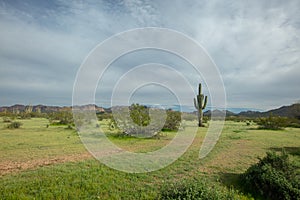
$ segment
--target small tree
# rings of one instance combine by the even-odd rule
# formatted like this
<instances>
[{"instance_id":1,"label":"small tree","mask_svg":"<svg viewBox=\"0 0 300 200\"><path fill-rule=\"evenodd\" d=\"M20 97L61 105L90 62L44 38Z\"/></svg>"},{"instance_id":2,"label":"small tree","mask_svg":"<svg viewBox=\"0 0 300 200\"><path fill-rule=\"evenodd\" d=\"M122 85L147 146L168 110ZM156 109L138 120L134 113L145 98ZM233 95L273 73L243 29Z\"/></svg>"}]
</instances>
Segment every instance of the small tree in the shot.
<instances>
[{"instance_id":1,"label":"small tree","mask_svg":"<svg viewBox=\"0 0 300 200\"><path fill-rule=\"evenodd\" d=\"M129 108L130 112L130 116L133 122L139 126L145 126L149 125L150 121L149 110L149 108L145 106L137 104L132 104Z\"/></svg>"},{"instance_id":2,"label":"small tree","mask_svg":"<svg viewBox=\"0 0 300 200\"><path fill-rule=\"evenodd\" d=\"M123 106L117 107L113 107L113 116L109 124L110 129L120 129L124 134L129 135L139 135L141 132L141 126L145 125L147 123L146 120L148 120L146 114L146 107L143 106L138 104L132 104L131 106L127 107Z\"/></svg>"},{"instance_id":3,"label":"small tree","mask_svg":"<svg viewBox=\"0 0 300 200\"><path fill-rule=\"evenodd\" d=\"M178 130L181 120L181 113L177 111L168 110L166 111L161 109L151 108L147 107L143 105L136 104L132 104L129 108L128 107L117 107L113 108L114 110L114 117L116 118L111 119L109 126L111 130L112 129L118 128L128 135L136 136L149 137L156 135L163 129L172 130ZM150 116L150 111L151 113L151 119ZM129 110L129 115L128 112L128 108Z\"/></svg>"}]
</instances>

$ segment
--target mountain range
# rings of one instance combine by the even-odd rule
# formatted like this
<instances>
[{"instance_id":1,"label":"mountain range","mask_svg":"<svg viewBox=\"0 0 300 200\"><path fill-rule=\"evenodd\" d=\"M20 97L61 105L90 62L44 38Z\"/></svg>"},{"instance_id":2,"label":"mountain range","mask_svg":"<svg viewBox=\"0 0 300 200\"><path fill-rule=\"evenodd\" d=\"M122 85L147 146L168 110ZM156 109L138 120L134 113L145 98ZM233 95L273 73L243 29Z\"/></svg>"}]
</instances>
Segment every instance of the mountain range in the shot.
<instances>
[{"instance_id":1,"label":"mountain range","mask_svg":"<svg viewBox=\"0 0 300 200\"><path fill-rule=\"evenodd\" d=\"M269 110L264 112L256 111L251 111L251 110L239 112L240 113L234 113L227 110L209 110L205 112L204 113L205 116L210 116L212 112L216 116L224 116L225 113L227 117L232 116L237 116L251 118L262 117L266 117L272 114L274 116L288 117L292 118L296 118L300 119L300 103L296 103L288 106L283 106L279 108Z\"/></svg>"},{"instance_id":2,"label":"mountain range","mask_svg":"<svg viewBox=\"0 0 300 200\"><path fill-rule=\"evenodd\" d=\"M206 116L210 116L213 112L214 116L224 116L225 113L227 117L228 116L237 116L254 118L257 117L265 117L270 115L271 114L275 116L289 117L296 118L300 119L300 103L296 103L288 106L282 106L282 107L263 112L257 111L243 111L238 113L234 113L230 111L226 110L217 110L219 109L205 111L204 114ZM72 107L70 106L57 106L37 105L31 106L27 105L15 104L17 105L9 106L4 106L0 107L0 112L4 112L6 111L13 112L17 112L15 111L21 112L25 111L30 106L33 112L39 111L43 113L55 112L60 111L71 111ZM89 105L80 106L81 109L90 110L95 109L97 113L98 112L111 112L111 108L106 108L91 104L87 104ZM192 112L195 113L196 111Z\"/></svg>"},{"instance_id":3,"label":"mountain range","mask_svg":"<svg viewBox=\"0 0 300 200\"><path fill-rule=\"evenodd\" d=\"M42 113L46 113L64 111L71 111L73 107L69 106L56 106L38 105L30 106L32 105L27 105L15 104L17 105L9 106L4 106L0 107L0 112L8 111L9 112L14 112L18 111L19 112L23 112L30 107L32 107L31 108L33 112L37 112L38 110ZM98 112L109 112L110 109L108 109L91 104L87 104L89 105L80 106L81 109L87 110L91 110L95 109L97 113Z\"/></svg>"}]
</instances>

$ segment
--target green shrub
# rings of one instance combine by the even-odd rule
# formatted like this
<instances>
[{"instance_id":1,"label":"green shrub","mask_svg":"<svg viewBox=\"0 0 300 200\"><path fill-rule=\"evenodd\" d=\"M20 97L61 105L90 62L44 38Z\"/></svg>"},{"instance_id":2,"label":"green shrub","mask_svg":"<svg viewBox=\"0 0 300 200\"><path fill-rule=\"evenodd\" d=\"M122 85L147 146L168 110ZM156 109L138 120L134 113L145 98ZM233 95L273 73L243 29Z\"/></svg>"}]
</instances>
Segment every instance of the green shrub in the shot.
<instances>
[{"instance_id":1,"label":"green shrub","mask_svg":"<svg viewBox=\"0 0 300 200\"><path fill-rule=\"evenodd\" d=\"M14 120L17 116L17 115L11 112L7 112L9 111L5 112L0 112L0 116L4 118L5 120L5 118L8 119Z\"/></svg>"},{"instance_id":2,"label":"green shrub","mask_svg":"<svg viewBox=\"0 0 300 200\"><path fill-rule=\"evenodd\" d=\"M7 127L7 128L12 129L16 129L21 127L22 123L20 122L14 121L10 123Z\"/></svg>"},{"instance_id":3,"label":"green shrub","mask_svg":"<svg viewBox=\"0 0 300 200\"><path fill-rule=\"evenodd\" d=\"M258 163L251 166L241 177L243 183L246 190L258 196L261 196L268 199L275 199L294 200L299 199L300 195L300 181L297 177L295 167L289 162L288 155L284 152L280 155L278 155L274 152L268 152L266 157L259 159Z\"/></svg>"},{"instance_id":4,"label":"green shrub","mask_svg":"<svg viewBox=\"0 0 300 200\"><path fill-rule=\"evenodd\" d=\"M117 123L116 122L114 118L113 118L111 119L110 120L108 126L110 130L114 130L118 129Z\"/></svg>"},{"instance_id":5,"label":"green shrub","mask_svg":"<svg viewBox=\"0 0 300 200\"><path fill-rule=\"evenodd\" d=\"M32 115L31 117L31 113L21 112L23 113L21 113L17 116L21 119L31 119Z\"/></svg>"},{"instance_id":6,"label":"green shrub","mask_svg":"<svg viewBox=\"0 0 300 200\"><path fill-rule=\"evenodd\" d=\"M219 186L212 185L200 180L182 180L175 183L166 183L162 188L160 192L159 199L167 200L165 199L192 200L200 199L203 200L209 200L213 199L217 200L226 199L239 199L238 196L239 196L237 192L233 190L229 190L225 188L222 188Z\"/></svg>"},{"instance_id":7,"label":"green shrub","mask_svg":"<svg viewBox=\"0 0 300 200\"><path fill-rule=\"evenodd\" d=\"M300 120L297 118L288 118L287 122L287 126L290 127L296 128L300 128Z\"/></svg>"},{"instance_id":8,"label":"green shrub","mask_svg":"<svg viewBox=\"0 0 300 200\"><path fill-rule=\"evenodd\" d=\"M279 130L287 126L287 118L283 117L276 116L270 115L266 118L260 118L256 121L259 126L260 129Z\"/></svg>"},{"instance_id":9,"label":"green shrub","mask_svg":"<svg viewBox=\"0 0 300 200\"><path fill-rule=\"evenodd\" d=\"M164 115L162 115L162 112L166 112L163 110L155 109L151 110L151 117L156 120L151 122L150 113L150 108L146 106L137 104L133 104L129 107L130 115L130 119L128 119L126 111L129 108L123 107L116 107L114 113L114 117L112 117L109 124L109 128L112 130L119 129L123 131L126 135L137 136L137 135L150 137L158 134L161 130L166 130L171 131L178 130L181 122L181 112L171 110L167 110L166 113L166 119L164 119ZM164 124L154 123L155 121L162 122L165 120ZM134 123L132 125L131 121Z\"/></svg>"},{"instance_id":10,"label":"green shrub","mask_svg":"<svg viewBox=\"0 0 300 200\"><path fill-rule=\"evenodd\" d=\"M132 104L129 108L130 112L130 116L132 120L136 125L141 126L145 126L149 125L150 121L149 110L149 108L143 105L136 104Z\"/></svg>"},{"instance_id":11,"label":"green shrub","mask_svg":"<svg viewBox=\"0 0 300 200\"><path fill-rule=\"evenodd\" d=\"M150 123L150 119L149 110L151 109L146 106L138 104L132 104L132 105L128 107L122 106L113 108L113 116L111 120L110 119L109 128L112 130L117 130L118 129L123 132L123 134L131 136L146 137L151 137L155 135L156 135L160 128L157 123ZM129 112L128 114L128 110L129 108ZM159 115L156 116L160 117Z\"/></svg>"},{"instance_id":12,"label":"green shrub","mask_svg":"<svg viewBox=\"0 0 300 200\"><path fill-rule=\"evenodd\" d=\"M169 110L167 110L167 116L166 121L164 125L163 130L177 131L180 125L181 121L181 112L177 111Z\"/></svg>"},{"instance_id":13,"label":"green shrub","mask_svg":"<svg viewBox=\"0 0 300 200\"><path fill-rule=\"evenodd\" d=\"M56 112L50 113L48 115L48 118L50 122L50 124L55 125L73 125L74 123L73 116L72 112L68 111L60 111Z\"/></svg>"},{"instance_id":14,"label":"green shrub","mask_svg":"<svg viewBox=\"0 0 300 200\"><path fill-rule=\"evenodd\" d=\"M97 113L97 117L99 121L101 121L105 119L112 119L112 113Z\"/></svg>"},{"instance_id":15,"label":"green shrub","mask_svg":"<svg viewBox=\"0 0 300 200\"><path fill-rule=\"evenodd\" d=\"M7 117L4 117L3 120L4 123L9 123L13 121L9 118Z\"/></svg>"}]
</instances>

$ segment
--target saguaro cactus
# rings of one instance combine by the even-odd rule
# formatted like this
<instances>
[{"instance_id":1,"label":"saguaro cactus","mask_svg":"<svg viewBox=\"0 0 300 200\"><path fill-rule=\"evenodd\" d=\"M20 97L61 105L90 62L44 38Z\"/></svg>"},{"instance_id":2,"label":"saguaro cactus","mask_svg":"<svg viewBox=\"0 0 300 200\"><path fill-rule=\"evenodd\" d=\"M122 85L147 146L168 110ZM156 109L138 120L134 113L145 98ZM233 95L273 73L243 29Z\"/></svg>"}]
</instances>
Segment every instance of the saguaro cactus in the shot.
<instances>
[{"instance_id":1,"label":"saguaro cactus","mask_svg":"<svg viewBox=\"0 0 300 200\"><path fill-rule=\"evenodd\" d=\"M203 126L203 110L205 109L207 102L207 96L204 97L203 93L202 95L201 92L201 82L199 85L197 98L198 99L194 98L194 105L198 112L198 125L199 127Z\"/></svg>"}]
</instances>

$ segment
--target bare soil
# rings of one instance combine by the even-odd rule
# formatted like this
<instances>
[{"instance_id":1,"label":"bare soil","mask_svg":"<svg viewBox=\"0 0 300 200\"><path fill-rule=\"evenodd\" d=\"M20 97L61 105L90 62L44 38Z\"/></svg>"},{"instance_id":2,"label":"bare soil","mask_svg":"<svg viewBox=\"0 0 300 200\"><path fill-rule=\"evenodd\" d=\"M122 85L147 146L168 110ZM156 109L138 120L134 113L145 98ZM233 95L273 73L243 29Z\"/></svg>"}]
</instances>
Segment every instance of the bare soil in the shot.
<instances>
[{"instance_id":1,"label":"bare soil","mask_svg":"<svg viewBox=\"0 0 300 200\"><path fill-rule=\"evenodd\" d=\"M36 169L34 168L60 163L71 162L75 162L93 158L91 154L87 152L80 154L68 155L60 156L53 158L49 158L37 159L21 162L8 161L0 162L0 176L11 173L16 172L17 172L29 169Z\"/></svg>"}]
</instances>

